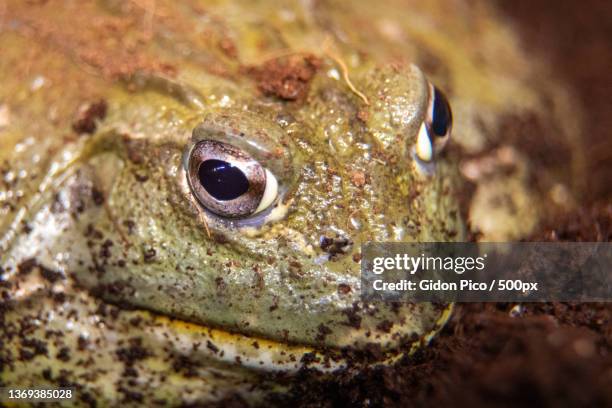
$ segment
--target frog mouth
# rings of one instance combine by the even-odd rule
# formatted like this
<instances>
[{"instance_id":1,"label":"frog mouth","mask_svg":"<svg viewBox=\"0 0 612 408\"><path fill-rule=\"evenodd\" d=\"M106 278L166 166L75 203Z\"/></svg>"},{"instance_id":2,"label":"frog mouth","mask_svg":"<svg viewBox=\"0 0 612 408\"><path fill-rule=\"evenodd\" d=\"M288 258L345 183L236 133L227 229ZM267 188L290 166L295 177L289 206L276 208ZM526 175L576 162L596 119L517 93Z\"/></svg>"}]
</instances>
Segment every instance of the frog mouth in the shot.
<instances>
[{"instance_id":1,"label":"frog mouth","mask_svg":"<svg viewBox=\"0 0 612 408\"><path fill-rule=\"evenodd\" d=\"M238 364L244 367L258 371L294 373L306 367L326 374L337 370L358 369L365 366L380 365L391 365L403 358L411 355L420 348L426 346L446 323L452 314L455 304L449 304L442 312L433 328L411 343L401 348L387 351L373 358L360 350L344 348L340 350L334 350L329 348L321 349L311 346L290 344L260 337L241 334L189 322L184 320L174 319L148 311L138 311L151 317L155 322L155 326L161 329L161 333L172 333L176 346L186 352L191 352L194 344L206 344L197 351L204 357L229 364Z\"/></svg>"}]
</instances>

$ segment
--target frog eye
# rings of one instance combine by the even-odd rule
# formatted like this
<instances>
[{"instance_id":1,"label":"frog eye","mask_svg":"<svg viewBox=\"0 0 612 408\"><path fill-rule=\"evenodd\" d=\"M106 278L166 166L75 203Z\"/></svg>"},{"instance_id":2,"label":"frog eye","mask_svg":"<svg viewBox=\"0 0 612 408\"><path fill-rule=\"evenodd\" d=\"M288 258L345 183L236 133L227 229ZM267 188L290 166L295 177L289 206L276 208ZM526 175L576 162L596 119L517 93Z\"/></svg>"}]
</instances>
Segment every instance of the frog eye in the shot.
<instances>
[{"instance_id":1,"label":"frog eye","mask_svg":"<svg viewBox=\"0 0 612 408\"><path fill-rule=\"evenodd\" d=\"M417 157L422 161L429 162L433 159L434 155L442 151L446 145L450 137L452 126L452 112L446 96L436 87L430 84L430 97L426 117L419 130L415 148Z\"/></svg>"},{"instance_id":2,"label":"frog eye","mask_svg":"<svg viewBox=\"0 0 612 408\"><path fill-rule=\"evenodd\" d=\"M450 136L452 125L452 112L450 108L450 105L445 95L435 86L431 86L433 95L429 112L428 124L430 129L430 133L433 137L436 145L443 143L445 144Z\"/></svg>"},{"instance_id":3,"label":"frog eye","mask_svg":"<svg viewBox=\"0 0 612 408\"><path fill-rule=\"evenodd\" d=\"M212 140L202 140L196 144L190 153L187 165L187 177L191 190L201 205L216 214L230 218L243 218L264 210L274 202L278 194L278 182L272 173L244 151L230 144Z\"/></svg>"}]
</instances>

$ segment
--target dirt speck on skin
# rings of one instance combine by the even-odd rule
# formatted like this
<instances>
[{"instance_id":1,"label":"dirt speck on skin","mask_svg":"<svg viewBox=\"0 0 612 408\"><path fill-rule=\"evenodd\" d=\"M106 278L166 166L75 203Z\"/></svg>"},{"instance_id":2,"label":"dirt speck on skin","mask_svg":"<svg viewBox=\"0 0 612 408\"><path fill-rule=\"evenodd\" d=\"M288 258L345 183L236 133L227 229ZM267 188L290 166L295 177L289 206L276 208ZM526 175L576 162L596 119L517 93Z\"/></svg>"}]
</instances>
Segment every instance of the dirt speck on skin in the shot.
<instances>
[{"instance_id":1,"label":"dirt speck on skin","mask_svg":"<svg viewBox=\"0 0 612 408\"><path fill-rule=\"evenodd\" d=\"M74 131L80 134L84 133L89 134L93 134L97 127L97 121L102 120L106 117L108 106L106 100L99 100L99 101L81 106L78 111L72 126Z\"/></svg>"},{"instance_id":2,"label":"dirt speck on skin","mask_svg":"<svg viewBox=\"0 0 612 408\"><path fill-rule=\"evenodd\" d=\"M353 171L351 174L351 182L357 187L361 187L366 184L366 176L364 172L360 171Z\"/></svg>"},{"instance_id":3,"label":"dirt speck on skin","mask_svg":"<svg viewBox=\"0 0 612 408\"><path fill-rule=\"evenodd\" d=\"M321 60L313 55L298 55L294 55L272 59L265 62L259 66L253 66L246 68L246 72L256 81L258 89L265 95L276 97L283 100L292 101L300 100L304 99L307 94L310 82L321 65Z\"/></svg>"}]
</instances>

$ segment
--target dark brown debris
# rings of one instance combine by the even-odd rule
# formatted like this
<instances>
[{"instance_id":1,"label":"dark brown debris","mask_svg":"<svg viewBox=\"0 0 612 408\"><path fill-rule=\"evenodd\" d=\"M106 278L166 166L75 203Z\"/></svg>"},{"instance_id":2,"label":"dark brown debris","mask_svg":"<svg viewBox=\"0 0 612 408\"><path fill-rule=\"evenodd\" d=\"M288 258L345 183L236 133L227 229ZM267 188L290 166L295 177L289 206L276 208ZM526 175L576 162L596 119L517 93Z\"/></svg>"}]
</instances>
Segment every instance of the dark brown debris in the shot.
<instances>
[{"instance_id":1,"label":"dark brown debris","mask_svg":"<svg viewBox=\"0 0 612 408\"><path fill-rule=\"evenodd\" d=\"M256 81L258 89L266 96L272 96L284 100L290 101L303 100L308 92L310 82L315 75L321 64L320 59L312 55L307 55L298 54L290 56L282 57L269 60L258 66L247 67L246 72Z\"/></svg>"},{"instance_id":2,"label":"dark brown debris","mask_svg":"<svg viewBox=\"0 0 612 408\"><path fill-rule=\"evenodd\" d=\"M96 131L97 125L97 121L102 120L106 117L108 106L106 100L100 100L93 103L89 103L81 106L78 111L72 126L74 131L80 134L92 134Z\"/></svg>"}]
</instances>

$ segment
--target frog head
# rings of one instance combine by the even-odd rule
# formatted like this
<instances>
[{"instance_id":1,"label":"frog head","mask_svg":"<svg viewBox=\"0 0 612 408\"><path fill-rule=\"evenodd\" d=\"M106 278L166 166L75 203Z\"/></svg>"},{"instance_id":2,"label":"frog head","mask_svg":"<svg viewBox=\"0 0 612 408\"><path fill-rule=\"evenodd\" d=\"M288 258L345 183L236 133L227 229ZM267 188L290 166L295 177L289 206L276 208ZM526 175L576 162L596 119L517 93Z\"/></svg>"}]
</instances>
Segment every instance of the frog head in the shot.
<instances>
[{"instance_id":1,"label":"frog head","mask_svg":"<svg viewBox=\"0 0 612 408\"><path fill-rule=\"evenodd\" d=\"M79 284L103 299L233 333L306 346L336 349L351 347L359 349L374 344L385 350L394 350L407 341L434 331L446 310L430 304L391 305L362 303L360 297L360 246L369 241L441 241L457 239L463 232L452 190L455 171L441 153L450 135L451 111L443 94L428 82L420 70L410 65L390 68L371 67L356 75L369 102L368 106L341 81L317 71L303 101L289 102L262 96L257 89L229 81L191 82L152 76L136 76L125 86L116 86L109 93L107 114L93 135L83 138L55 182L54 202L40 211L28 239L46 241L52 267L70 272Z\"/></svg>"},{"instance_id":2,"label":"frog head","mask_svg":"<svg viewBox=\"0 0 612 408\"><path fill-rule=\"evenodd\" d=\"M360 245L370 241L444 241L462 238L463 226L453 192L457 179L456 167L443 153L451 134L451 113L447 99L415 65L398 63L385 66L367 57L350 67L350 81L340 58L327 52L295 54L263 58L263 63L243 67L231 76L209 71L195 55L178 59L181 68L173 75L144 70L117 81L100 81L78 71L90 83L95 83L107 106L104 117L77 140L61 148L27 210L30 233L13 240L2 261L34 257L50 269L60 270L99 299L249 338L264 338L282 347L289 344L327 350L364 349L373 345L389 354L434 332L447 315L447 308L424 303L399 305L364 303L360 297ZM1 243L5 249L12 235L6 234ZM247 37L239 46L249 50Z\"/></svg>"}]
</instances>

